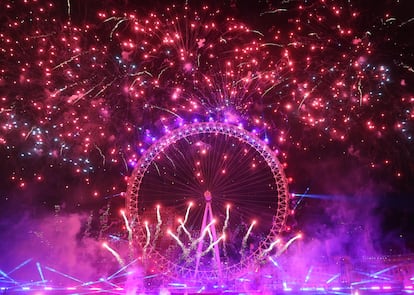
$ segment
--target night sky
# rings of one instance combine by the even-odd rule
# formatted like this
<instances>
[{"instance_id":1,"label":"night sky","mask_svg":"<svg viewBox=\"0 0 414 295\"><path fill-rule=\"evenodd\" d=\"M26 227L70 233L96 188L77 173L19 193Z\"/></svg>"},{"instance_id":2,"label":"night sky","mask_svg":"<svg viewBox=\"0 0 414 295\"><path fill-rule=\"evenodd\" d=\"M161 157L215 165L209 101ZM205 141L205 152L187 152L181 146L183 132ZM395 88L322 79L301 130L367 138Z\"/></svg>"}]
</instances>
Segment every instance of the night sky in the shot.
<instances>
[{"instance_id":1,"label":"night sky","mask_svg":"<svg viewBox=\"0 0 414 295\"><path fill-rule=\"evenodd\" d=\"M291 205L295 208L294 218L288 218L292 231L302 231L309 243L316 240L332 241L331 253L355 256L411 253L414 249L414 155L413 134L414 104L414 1L405 0L357 1L257 1L219 1L202 3L188 1L187 5L164 1L44 1L18 0L0 3L0 153L2 161L0 172L0 235L4 254L0 261L0 267L10 267L24 258L26 241L33 241L50 249L64 241L63 237L50 235L46 226L61 218L77 224L68 234L76 238L78 246L86 238L98 241L111 230L120 235L122 219L117 212L123 207L128 178L141 155L162 136L183 125L193 122L225 122L242 127L256 135L274 150L285 169L290 192L297 194ZM101 217L106 216L116 224L103 230L98 224ZM338 243L338 231L344 237Z\"/></svg>"}]
</instances>

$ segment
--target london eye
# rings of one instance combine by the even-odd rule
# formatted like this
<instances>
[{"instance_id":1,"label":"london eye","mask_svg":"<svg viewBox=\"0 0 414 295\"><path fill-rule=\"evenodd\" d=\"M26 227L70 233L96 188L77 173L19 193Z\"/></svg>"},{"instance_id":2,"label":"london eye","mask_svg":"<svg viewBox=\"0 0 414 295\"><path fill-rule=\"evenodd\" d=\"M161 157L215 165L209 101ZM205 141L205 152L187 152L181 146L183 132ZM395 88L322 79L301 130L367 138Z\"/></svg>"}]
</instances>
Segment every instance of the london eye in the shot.
<instances>
[{"instance_id":1,"label":"london eye","mask_svg":"<svg viewBox=\"0 0 414 295\"><path fill-rule=\"evenodd\" d=\"M167 134L146 150L137 163L130 179L126 197L127 216L131 230L130 241L138 251L147 272L175 278L223 281L239 276L253 267L257 267L276 247L281 233L284 229L289 211L289 196L286 179L281 165L274 151L254 134L231 124L213 122L187 124Z\"/></svg>"}]
</instances>

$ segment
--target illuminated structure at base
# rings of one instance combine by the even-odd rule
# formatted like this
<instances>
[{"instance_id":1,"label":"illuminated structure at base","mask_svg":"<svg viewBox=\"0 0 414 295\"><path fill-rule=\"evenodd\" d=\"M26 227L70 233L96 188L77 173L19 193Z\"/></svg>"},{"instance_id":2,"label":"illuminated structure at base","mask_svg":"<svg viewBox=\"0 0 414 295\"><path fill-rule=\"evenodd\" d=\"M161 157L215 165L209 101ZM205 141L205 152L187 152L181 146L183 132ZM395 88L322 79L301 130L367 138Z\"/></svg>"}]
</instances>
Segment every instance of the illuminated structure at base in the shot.
<instances>
[{"instance_id":1,"label":"illuminated structure at base","mask_svg":"<svg viewBox=\"0 0 414 295\"><path fill-rule=\"evenodd\" d=\"M309 266L309 271L300 276L296 274L291 277L279 278L273 277L267 273L261 271L255 275L261 279L252 284L252 277L246 276L239 279L233 286L213 286L215 290L207 289L205 285L190 286L188 281L174 281L166 282L162 286L154 287L148 284L143 284L146 279L138 270L134 272L130 269L139 269L140 262L136 260L104 277L98 277L92 280L86 280L80 277L73 276L70 269L63 270L28 259L10 270L0 269L0 291L6 294L42 294L46 295L65 294L156 294L195 294L206 293L211 295L216 294L290 294L342 294L346 295L381 294L395 295L400 294L414 294L414 285L412 278L414 274L414 254L407 255L367 257L355 262L355 265L349 265L348 282L344 282L341 278L342 266L335 260L323 263L317 263ZM281 263L273 269L283 268L287 266ZM246 290L246 285L251 288Z\"/></svg>"}]
</instances>

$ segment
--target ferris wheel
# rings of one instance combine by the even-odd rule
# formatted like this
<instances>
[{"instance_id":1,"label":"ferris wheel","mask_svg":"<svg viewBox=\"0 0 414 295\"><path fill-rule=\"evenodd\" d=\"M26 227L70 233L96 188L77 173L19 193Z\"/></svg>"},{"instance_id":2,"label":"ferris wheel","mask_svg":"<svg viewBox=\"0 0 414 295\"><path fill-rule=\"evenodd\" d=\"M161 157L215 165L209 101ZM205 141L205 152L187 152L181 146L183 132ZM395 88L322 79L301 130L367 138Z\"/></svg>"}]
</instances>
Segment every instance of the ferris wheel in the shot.
<instances>
[{"instance_id":1,"label":"ferris wheel","mask_svg":"<svg viewBox=\"0 0 414 295\"><path fill-rule=\"evenodd\" d=\"M216 280L229 279L258 264L274 251L289 214L289 196L287 183L281 164L272 150L254 134L231 124L212 122L205 122L185 125L165 135L146 150L137 163L130 178L126 195L127 216L131 230L130 241L139 251L146 269L153 273L161 273L166 276L198 280L212 279Z\"/></svg>"}]
</instances>

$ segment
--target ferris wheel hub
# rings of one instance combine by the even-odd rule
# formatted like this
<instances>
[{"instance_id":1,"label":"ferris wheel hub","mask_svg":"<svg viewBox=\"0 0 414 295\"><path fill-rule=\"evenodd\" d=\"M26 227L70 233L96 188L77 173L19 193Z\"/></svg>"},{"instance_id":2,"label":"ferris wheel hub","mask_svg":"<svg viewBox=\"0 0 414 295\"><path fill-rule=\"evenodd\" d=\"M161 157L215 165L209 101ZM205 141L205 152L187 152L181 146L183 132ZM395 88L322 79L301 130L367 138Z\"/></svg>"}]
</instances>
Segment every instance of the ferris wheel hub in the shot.
<instances>
[{"instance_id":1,"label":"ferris wheel hub","mask_svg":"<svg viewBox=\"0 0 414 295\"><path fill-rule=\"evenodd\" d=\"M207 190L207 191L204 192L204 197L207 202L211 202L212 198L211 192Z\"/></svg>"}]
</instances>

